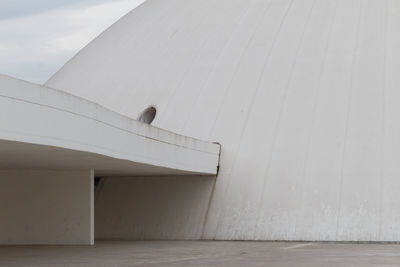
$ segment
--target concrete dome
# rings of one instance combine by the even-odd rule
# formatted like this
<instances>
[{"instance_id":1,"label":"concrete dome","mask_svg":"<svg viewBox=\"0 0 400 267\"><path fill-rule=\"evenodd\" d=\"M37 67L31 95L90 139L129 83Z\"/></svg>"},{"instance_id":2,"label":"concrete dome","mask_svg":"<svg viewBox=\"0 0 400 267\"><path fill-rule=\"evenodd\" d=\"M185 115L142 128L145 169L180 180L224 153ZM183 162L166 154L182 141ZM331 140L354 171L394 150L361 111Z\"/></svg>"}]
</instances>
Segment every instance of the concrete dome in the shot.
<instances>
[{"instance_id":1,"label":"concrete dome","mask_svg":"<svg viewBox=\"0 0 400 267\"><path fill-rule=\"evenodd\" d=\"M211 177L205 180L187 177L162 177L108 180L96 202L96 233L99 237L248 239L267 240L371 240L400 241L400 74L400 2L395 0L270 0L223 0L213 1L191 0L149 0L116 23L86 47L45 84L99 103L114 111L136 118L149 106L156 106L157 112L152 125L192 137L221 143L222 149L219 174L216 181ZM121 204L119 210L107 205L107 201Z\"/></svg>"}]
</instances>

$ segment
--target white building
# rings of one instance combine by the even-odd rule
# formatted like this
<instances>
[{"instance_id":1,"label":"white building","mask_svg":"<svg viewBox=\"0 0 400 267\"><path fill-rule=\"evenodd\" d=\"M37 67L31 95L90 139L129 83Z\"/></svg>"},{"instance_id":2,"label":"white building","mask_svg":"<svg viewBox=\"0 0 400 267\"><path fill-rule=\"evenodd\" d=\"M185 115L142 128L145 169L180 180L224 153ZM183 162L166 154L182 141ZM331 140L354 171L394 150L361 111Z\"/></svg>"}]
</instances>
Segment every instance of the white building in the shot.
<instances>
[{"instance_id":1,"label":"white building","mask_svg":"<svg viewBox=\"0 0 400 267\"><path fill-rule=\"evenodd\" d=\"M93 238L152 239L281 240L386 241L400 241L400 2L396 0L149 0L116 23L82 50L42 87L0 76L0 168L0 212L5 219L0 222L0 243L93 243ZM157 109L151 127L135 120L147 121L154 111L151 107ZM102 177L93 197L93 176ZM149 113L143 118L142 113L146 108Z\"/></svg>"}]
</instances>

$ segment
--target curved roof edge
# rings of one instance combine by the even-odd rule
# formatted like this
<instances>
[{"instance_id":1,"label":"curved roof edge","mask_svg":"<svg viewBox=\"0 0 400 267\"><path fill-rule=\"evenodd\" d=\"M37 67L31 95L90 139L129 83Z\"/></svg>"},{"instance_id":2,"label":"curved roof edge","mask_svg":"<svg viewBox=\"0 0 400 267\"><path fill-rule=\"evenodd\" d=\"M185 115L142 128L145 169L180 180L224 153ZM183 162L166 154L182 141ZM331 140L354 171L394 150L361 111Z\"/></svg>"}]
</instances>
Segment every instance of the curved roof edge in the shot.
<instances>
[{"instance_id":1,"label":"curved roof edge","mask_svg":"<svg viewBox=\"0 0 400 267\"><path fill-rule=\"evenodd\" d=\"M122 21L128 17L131 13L140 8L145 4L152 0L139 0L143 2L141 3L131 10L117 20L91 40L89 42L70 58L50 77L45 81L44 85L48 85L55 76L58 75L59 71L63 69L68 63L72 61L77 57L90 46L91 46L93 42L99 38L105 33L111 30L114 26Z\"/></svg>"},{"instance_id":2,"label":"curved roof edge","mask_svg":"<svg viewBox=\"0 0 400 267\"><path fill-rule=\"evenodd\" d=\"M32 168L37 167L58 168L92 168L101 173L131 175L154 175L185 174L216 175L220 149L218 144L211 143L180 135L148 125L118 114L90 101L50 88L15 79L4 75L0 75L0 140L3 148L0 152L0 168ZM13 153L21 153L18 155L10 155Z\"/></svg>"}]
</instances>

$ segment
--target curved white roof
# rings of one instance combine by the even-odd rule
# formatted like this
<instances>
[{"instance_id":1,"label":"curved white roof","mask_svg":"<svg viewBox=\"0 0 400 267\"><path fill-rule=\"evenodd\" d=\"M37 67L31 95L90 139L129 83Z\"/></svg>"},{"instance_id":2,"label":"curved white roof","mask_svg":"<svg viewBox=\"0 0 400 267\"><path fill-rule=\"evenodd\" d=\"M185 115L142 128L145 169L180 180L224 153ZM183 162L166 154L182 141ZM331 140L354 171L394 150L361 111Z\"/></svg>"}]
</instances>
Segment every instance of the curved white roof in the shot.
<instances>
[{"instance_id":1,"label":"curved white roof","mask_svg":"<svg viewBox=\"0 0 400 267\"><path fill-rule=\"evenodd\" d=\"M74 169L94 169L98 175L173 175L216 174L219 156L219 146L184 136L179 135L133 120L104 108L94 103L60 91L0 75L0 169Z\"/></svg>"},{"instance_id":2,"label":"curved white roof","mask_svg":"<svg viewBox=\"0 0 400 267\"><path fill-rule=\"evenodd\" d=\"M134 118L150 105L158 107L154 125L177 133L222 143L221 168L203 232L205 238L234 239L345 240L400 240L400 218L400 163L400 76L397 72L400 68L400 2L395 0L270 0L224 0L212 1L190 0L149 0L119 21L85 48L48 81L47 85L64 90L95 102L115 111Z\"/></svg>"}]
</instances>

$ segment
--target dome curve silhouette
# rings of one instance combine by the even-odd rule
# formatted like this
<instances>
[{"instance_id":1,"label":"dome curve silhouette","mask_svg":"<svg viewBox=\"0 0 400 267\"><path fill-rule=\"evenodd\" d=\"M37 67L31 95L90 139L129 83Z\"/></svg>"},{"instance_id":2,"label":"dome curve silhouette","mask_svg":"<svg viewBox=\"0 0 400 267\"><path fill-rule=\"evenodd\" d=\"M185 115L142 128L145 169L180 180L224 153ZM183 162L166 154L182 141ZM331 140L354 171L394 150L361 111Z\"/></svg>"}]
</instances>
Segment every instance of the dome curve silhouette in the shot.
<instances>
[{"instance_id":1,"label":"dome curve silhouette","mask_svg":"<svg viewBox=\"0 0 400 267\"><path fill-rule=\"evenodd\" d=\"M165 228L154 230L156 223L132 232L131 237L150 238L161 235L166 238L188 238L283 240L323 240L394 241L399 239L400 201L393 201L400 192L398 157L400 153L399 87L400 79L397 70L400 65L400 34L397 28L400 21L400 3L396 1L330 0L230 0L209 1L191 0L149 0L116 23L85 48L48 81L48 85L96 102L114 111L135 118L148 106L157 105L157 115L152 125L192 137L219 142L222 146L220 170L213 189L213 178L203 184L187 177L175 177L184 180L186 190L196 185L200 188L195 194L207 194L198 203L190 202L184 207L170 208L170 218L179 213L192 219L172 219ZM138 212L144 221L163 218ZM160 177L152 179L155 188L166 182ZM112 236L99 224L100 236ZM169 195L160 189L155 189L159 195ZM152 200L146 198L145 204L151 206ZM171 202L175 204L192 196ZM99 209L100 217L107 211ZM134 186L135 182L121 181ZM175 180L172 186L180 187ZM142 180L136 184L150 183Z\"/></svg>"}]
</instances>

